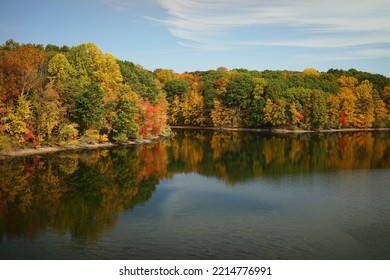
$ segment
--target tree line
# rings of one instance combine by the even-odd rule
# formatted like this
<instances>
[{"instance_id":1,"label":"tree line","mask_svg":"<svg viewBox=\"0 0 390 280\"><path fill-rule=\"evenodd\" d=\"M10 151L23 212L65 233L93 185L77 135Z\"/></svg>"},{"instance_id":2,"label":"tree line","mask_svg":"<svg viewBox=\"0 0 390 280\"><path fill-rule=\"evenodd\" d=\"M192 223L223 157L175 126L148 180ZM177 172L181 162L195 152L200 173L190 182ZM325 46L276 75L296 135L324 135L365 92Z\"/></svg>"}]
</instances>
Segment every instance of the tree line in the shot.
<instances>
[{"instance_id":1,"label":"tree line","mask_svg":"<svg viewBox=\"0 0 390 280\"><path fill-rule=\"evenodd\" d=\"M110 54L104 54L93 42L71 47L66 46L22 44L9 40L0 47L0 147L4 148L36 146L59 144L90 143L109 141L127 141L131 139L154 137L169 130L169 125L258 128L267 127L280 127L292 129L305 129L390 127L390 79L382 75L368 73L351 69L347 71L334 69L321 73L310 67L301 72L287 71L252 71L245 69L229 70L223 67L214 70L178 73L168 69L157 69L153 72L131 62L119 60Z\"/></svg>"},{"instance_id":2,"label":"tree line","mask_svg":"<svg viewBox=\"0 0 390 280\"><path fill-rule=\"evenodd\" d=\"M307 68L303 72L283 71L252 71L245 69L237 69L231 70L221 67L216 70L177 74L169 70L156 70L155 73L170 103L168 115L169 123L173 125L205 126L220 127L269 128L280 127L290 129L324 129L385 127L390 126L390 79L381 75L362 72L352 69L347 71L331 69L325 73L321 73L312 68Z\"/></svg>"}]
</instances>

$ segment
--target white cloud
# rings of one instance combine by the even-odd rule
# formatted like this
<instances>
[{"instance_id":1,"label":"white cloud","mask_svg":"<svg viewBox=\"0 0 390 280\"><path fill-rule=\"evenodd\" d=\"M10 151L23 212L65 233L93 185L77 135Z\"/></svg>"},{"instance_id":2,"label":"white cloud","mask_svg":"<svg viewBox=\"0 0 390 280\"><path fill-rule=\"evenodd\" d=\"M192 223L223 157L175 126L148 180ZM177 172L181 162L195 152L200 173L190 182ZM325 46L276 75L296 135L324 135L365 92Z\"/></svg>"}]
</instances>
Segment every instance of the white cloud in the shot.
<instances>
[{"instance_id":1,"label":"white cloud","mask_svg":"<svg viewBox=\"0 0 390 280\"><path fill-rule=\"evenodd\" d=\"M183 40L182 44L209 47L232 45L253 46L285 46L323 48L355 47L361 45L383 45L390 44L390 6L387 0L373 0L369 1L355 0L330 0L324 1L302 0L298 1L286 0L276 0L270 1L258 0L157 0L166 11L169 17L159 20L165 24L173 35Z\"/></svg>"}]
</instances>

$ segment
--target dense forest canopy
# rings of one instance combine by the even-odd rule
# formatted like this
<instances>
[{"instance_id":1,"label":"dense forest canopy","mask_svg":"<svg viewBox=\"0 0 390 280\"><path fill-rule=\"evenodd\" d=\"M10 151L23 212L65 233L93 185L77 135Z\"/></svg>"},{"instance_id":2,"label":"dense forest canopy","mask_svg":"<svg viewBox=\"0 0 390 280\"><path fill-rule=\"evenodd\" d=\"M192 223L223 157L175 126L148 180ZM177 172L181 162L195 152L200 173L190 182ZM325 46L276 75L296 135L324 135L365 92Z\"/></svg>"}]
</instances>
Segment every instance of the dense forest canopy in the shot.
<instances>
[{"instance_id":1,"label":"dense forest canopy","mask_svg":"<svg viewBox=\"0 0 390 280\"><path fill-rule=\"evenodd\" d=\"M353 69L347 70L332 69L321 73L313 68L305 68L302 72L236 69L231 70L221 67L215 70L180 73L167 69L157 69L151 72L129 61L122 61L109 54L104 54L93 42L71 47L66 46L21 44L9 39L0 48L0 149L4 150L19 147L35 147L47 145L112 141L127 141L133 139L155 137L167 131L170 125L258 128L267 127L281 127L291 129L318 129L390 127L390 78Z\"/></svg>"}]
</instances>

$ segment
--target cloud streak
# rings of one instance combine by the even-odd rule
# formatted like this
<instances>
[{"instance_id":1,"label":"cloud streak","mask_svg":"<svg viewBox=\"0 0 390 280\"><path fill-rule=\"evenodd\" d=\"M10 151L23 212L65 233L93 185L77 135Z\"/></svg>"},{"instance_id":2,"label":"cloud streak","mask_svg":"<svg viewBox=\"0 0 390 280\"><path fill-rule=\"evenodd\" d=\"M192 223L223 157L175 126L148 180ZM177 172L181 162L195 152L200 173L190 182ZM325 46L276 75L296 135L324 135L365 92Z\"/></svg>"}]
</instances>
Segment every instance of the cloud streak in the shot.
<instances>
[{"instance_id":1,"label":"cloud streak","mask_svg":"<svg viewBox=\"0 0 390 280\"><path fill-rule=\"evenodd\" d=\"M387 0L374 0L370 1L354 0L334 0L322 1L302 0L298 1L284 0L276 0L270 1L256 0L158 0L159 4L167 11L167 18L160 20L174 36L180 39L182 44L195 47L214 48L224 46L276 46L322 48L345 48L372 45L390 45L390 7ZM389 53L383 51L379 54Z\"/></svg>"}]
</instances>

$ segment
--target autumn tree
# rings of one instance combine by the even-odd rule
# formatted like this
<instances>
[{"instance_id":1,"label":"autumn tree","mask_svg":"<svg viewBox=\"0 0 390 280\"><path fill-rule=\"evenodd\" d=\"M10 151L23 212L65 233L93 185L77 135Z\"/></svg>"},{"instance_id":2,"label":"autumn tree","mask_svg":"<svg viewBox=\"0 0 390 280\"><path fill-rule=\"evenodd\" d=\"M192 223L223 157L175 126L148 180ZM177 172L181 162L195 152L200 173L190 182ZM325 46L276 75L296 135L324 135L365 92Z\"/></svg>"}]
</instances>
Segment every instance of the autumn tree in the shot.
<instances>
[{"instance_id":1,"label":"autumn tree","mask_svg":"<svg viewBox=\"0 0 390 280\"><path fill-rule=\"evenodd\" d=\"M313 90L310 95L311 102L310 115L310 122L312 128L319 129L324 129L327 124L327 94L320 90Z\"/></svg>"},{"instance_id":2,"label":"autumn tree","mask_svg":"<svg viewBox=\"0 0 390 280\"><path fill-rule=\"evenodd\" d=\"M27 100L21 95L18 99L16 104L9 110L4 118L4 123L5 130L20 144L22 144L26 141L25 136L29 133L30 129L29 129L31 121L31 103Z\"/></svg>"},{"instance_id":3,"label":"autumn tree","mask_svg":"<svg viewBox=\"0 0 390 280\"><path fill-rule=\"evenodd\" d=\"M276 127L278 126L282 126L287 124L288 120L286 113L287 104L285 100L281 99L278 99L275 103L270 99L268 98L265 105L263 109L264 117L264 122L265 124L269 124Z\"/></svg>"},{"instance_id":4,"label":"autumn tree","mask_svg":"<svg viewBox=\"0 0 390 280\"><path fill-rule=\"evenodd\" d=\"M155 75L157 79L158 84L161 88L165 88L164 87L168 81L172 80L177 78L177 75L173 70L169 69L156 69L154 72Z\"/></svg>"},{"instance_id":5,"label":"autumn tree","mask_svg":"<svg viewBox=\"0 0 390 280\"><path fill-rule=\"evenodd\" d=\"M139 125L139 134L142 138L155 137L160 134L164 133L167 128L167 110L168 104L166 98L164 94L160 94L157 98L158 102L155 104L151 103L147 98L141 99L139 100L138 105L139 110L137 116L137 121Z\"/></svg>"},{"instance_id":6,"label":"autumn tree","mask_svg":"<svg viewBox=\"0 0 390 280\"><path fill-rule=\"evenodd\" d=\"M50 143L52 139L52 133L55 128L59 126L61 118L60 112L61 104L58 93L55 89L53 83L49 83L46 87L44 91L35 95L32 100L33 111L34 113L35 125L36 133L40 143L47 141Z\"/></svg>"},{"instance_id":7,"label":"autumn tree","mask_svg":"<svg viewBox=\"0 0 390 280\"><path fill-rule=\"evenodd\" d=\"M375 119L375 105L373 95L374 95L373 86L369 81L365 80L359 85L355 87L355 93L357 98L356 103L356 108L357 120L355 124L356 127L372 127L374 123Z\"/></svg>"},{"instance_id":8,"label":"autumn tree","mask_svg":"<svg viewBox=\"0 0 390 280\"><path fill-rule=\"evenodd\" d=\"M327 108L328 112L327 117L327 126L330 128L340 128L341 124L340 119L341 108L340 107L340 100L338 96L336 95L330 95L327 100Z\"/></svg>"},{"instance_id":9,"label":"autumn tree","mask_svg":"<svg viewBox=\"0 0 390 280\"><path fill-rule=\"evenodd\" d=\"M204 105L203 96L199 93L195 91L192 91L188 93L182 98L181 107L182 115L184 119L184 124L187 125L201 126L203 125L205 121L204 112Z\"/></svg>"},{"instance_id":10,"label":"autumn tree","mask_svg":"<svg viewBox=\"0 0 390 280\"><path fill-rule=\"evenodd\" d=\"M310 75L314 76L315 77L319 77L320 75L320 74L317 69L313 68L306 68L303 70L303 74L307 76Z\"/></svg>"},{"instance_id":11,"label":"autumn tree","mask_svg":"<svg viewBox=\"0 0 390 280\"><path fill-rule=\"evenodd\" d=\"M56 55L49 61L48 66L48 68L49 80L54 82L54 83L57 87L58 88L62 88L64 84L68 82L76 76L76 72L72 65L69 62L67 58L64 54L60 53Z\"/></svg>"},{"instance_id":12,"label":"autumn tree","mask_svg":"<svg viewBox=\"0 0 390 280\"><path fill-rule=\"evenodd\" d=\"M31 44L27 44L6 51L2 51L2 54L0 58L0 67L3 77L3 92L2 101L8 107L12 106L15 101L21 96L27 95L30 91L32 89L39 86L43 82L44 78L43 64L45 60L44 52L38 49Z\"/></svg>"}]
</instances>

